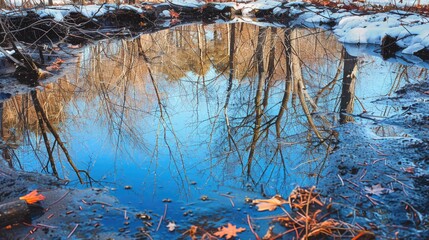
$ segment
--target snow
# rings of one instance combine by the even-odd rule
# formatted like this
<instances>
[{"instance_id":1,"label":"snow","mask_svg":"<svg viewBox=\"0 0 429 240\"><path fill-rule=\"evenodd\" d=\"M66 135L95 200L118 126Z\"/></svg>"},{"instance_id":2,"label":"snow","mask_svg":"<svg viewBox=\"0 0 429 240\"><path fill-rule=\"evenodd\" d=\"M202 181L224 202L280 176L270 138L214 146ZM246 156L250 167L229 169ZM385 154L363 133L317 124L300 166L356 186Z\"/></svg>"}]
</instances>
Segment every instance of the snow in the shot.
<instances>
[{"instance_id":1,"label":"snow","mask_svg":"<svg viewBox=\"0 0 429 240\"><path fill-rule=\"evenodd\" d=\"M281 5L281 2L272 0L256 0L258 1L248 3L246 4L246 8L250 8L254 9L265 10L272 9Z\"/></svg>"},{"instance_id":2,"label":"snow","mask_svg":"<svg viewBox=\"0 0 429 240\"><path fill-rule=\"evenodd\" d=\"M429 19L414 13L401 10L395 10L385 13L374 13L370 14L353 11L340 10L335 12L330 9L312 5L302 1L296 1L287 3L277 0L259 0L252 2L247 2L243 0L236 1L238 2L215 3L215 9L222 10L228 7L232 7L237 11L241 11L243 17L252 18L257 10L272 10L275 16L285 15L293 20L290 26L300 26L317 27L322 24L331 23L337 23L332 29L334 33L338 38L340 42L354 44L372 44L380 46L384 37L388 35L397 39L397 45L403 49L401 54L413 54L425 48L429 49ZM65 16L70 12L78 12L89 18L98 17L109 12L119 9L130 10L140 14L144 11L138 7L130 5L105 4L103 5L66 5L42 8L35 10L41 17L51 17L56 21L62 21ZM402 6L407 6L416 5L417 0L404 0L400 3L393 0L366 0L364 5L372 5L376 4L385 5L394 4ZM206 3L201 0L168 0L167 4L171 3L177 5L194 8L199 8ZM0 14L15 15L23 15L27 12L16 10L0 10ZM169 10L165 10L159 15L164 18L172 18ZM19 5L22 0L6 0L7 3L12 4ZM429 4L429 0L420 0L421 5ZM344 0L344 4L359 4L348 0ZM54 0L54 3L63 3L69 0ZM41 0L46 2L49 0Z\"/></svg>"},{"instance_id":3,"label":"snow","mask_svg":"<svg viewBox=\"0 0 429 240\"><path fill-rule=\"evenodd\" d=\"M287 12L287 10L279 7L277 7L273 9L273 14L276 16L278 16Z\"/></svg>"},{"instance_id":4,"label":"snow","mask_svg":"<svg viewBox=\"0 0 429 240\"><path fill-rule=\"evenodd\" d=\"M70 12L73 8L70 6L64 6L54 9L47 8L45 9L40 9L36 10L36 13L41 17L53 17L55 21L62 21L65 16L70 13Z\"/></svg>"},{"instance_id":5,"label":"snow","mask_svg":"<svg viewBox=\"0 0 429 240\"><path fill-rule=\"evenodd\" d=\"M163 10L160 14L161 17L166 18L171 18L170 11L167 10Z\"/></svg>"},{"instance_id":6,"label":"snow","mask_svg":"<svg viewBox=\"0 0 429 240\"><path fill-rule=\"evenodd\" d=\"M397 45L403 48L402 53L407 54L412 54L424 48L429 48L429 24L427 19L415 14L410 13L406 14L401 13L397 14L391 12L389 13L377 13L372 15L356 16L346 16L342 18L337 26L335 27L334 32L339 38L339 42L358 44L375 44L380 45L383 38L387 35L397 39Z\"/></svg>"},{"instance_id":7,"label":"snow","mask_svg":"<svg viewBox=\"0 0 429 240\"><path fill-rule=\"evenodd\" d=\"M80 13L85 16L85 17L90 18L101 16L107 13L107 9L101 5L100 6L96 5L88 5L86 6L75 6L75 11Z\"/></svg>"},{"instance_id":8,"label":"snow","mask_svg":"<svg viewBox=\"0 0 429 240\"><path fill-rule=\"evenodd\" d=\"M8 55L11 55L15 53L15 51L13 50L5 50ZM5 57L5 54L0 51L0 58Z\"/></svg>"},{"instance_id":9,"label":"snow","mask_svg":"<svg viewBox=\"0 0 429 240\"><path fill-rule=\"evenodd\" d=\"M169 0L166 2L170 2L176 5L187 7L196 8L198 8L204 5L205 3L204 1L194 0Z\"/></svg>"},{"instance_id":10,"label":"snow","mask_svg":"<svg viewBox=\"0 0 429 240\"><path fill-rule=\"evenodd\" d=\"M140 14L144 12L143 11L141 8L139 8L129 5L120 5L119 8L120 9L133 11Z\"/></svg>"},{"instance_id":11,"label":"snow","mask_svg":"<svg viewBox=\"0 0 429 240\"><path fill-rule=\"evenodd\" d=\"M425 47L420 43L418 42L406 48L402 51L402 53L407 54L413 54L418 51L423 49Z\"/></svg>"}]
</instances>

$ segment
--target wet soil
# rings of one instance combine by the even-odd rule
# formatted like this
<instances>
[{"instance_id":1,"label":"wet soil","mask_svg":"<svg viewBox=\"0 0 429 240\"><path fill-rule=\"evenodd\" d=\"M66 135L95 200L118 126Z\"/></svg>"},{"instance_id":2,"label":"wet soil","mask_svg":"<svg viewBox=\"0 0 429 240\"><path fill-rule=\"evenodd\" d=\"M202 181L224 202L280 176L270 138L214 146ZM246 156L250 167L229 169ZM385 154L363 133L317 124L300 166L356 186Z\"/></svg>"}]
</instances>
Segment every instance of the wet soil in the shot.
<instances>
[{"instance_id":1,"label":"wet soil","mask_svg":"<svg viewBox=\"0 0 429 240\"><path fill-rule=\"evenodd\" d=\"M429 127L429 83L425 82L420 84L408 85L398 91L396 97L377 100L377 104L392 105L403 109L402 113L383 120L376 119L343 125L338 129L340 138L339 149L333 153L327 165L328 169L325 177L320 180L319 188L323 191L324 195L332 198L338 211L339 218L350 223L355 222L375 232L378 237L382 239L429 239L429 221L427 207L429 203L428 193L429 187L428 157L429 139L427 135Z\"/></svg>"},{"instance_id":2,"label":"wet soil","mask_svg":"<svg viewBox=\"0 0 429 240\"><path fill-rule=\"evenodd\" d=\"M32 216L32 220L17 224L12 225L11 229L2 228L0 231L0 239L65 239L70 235L71 239L106 239L110 238L121 239L120 232L113 230L109 223L113 219L124 219L124 210L119 208L116 199L104 193L104 189L98 189L90 188L81 190L66 188L65 182L50 176L34 173L15 171L10 169L2 163L0 175L1 175L0 186L0 199L4 203L18 200L20 196L25 195L34 189L38 189L40 193L47 198L36 205L43 211L38 212L36 207L31 208Z\"/></svg>"}]
</instances>

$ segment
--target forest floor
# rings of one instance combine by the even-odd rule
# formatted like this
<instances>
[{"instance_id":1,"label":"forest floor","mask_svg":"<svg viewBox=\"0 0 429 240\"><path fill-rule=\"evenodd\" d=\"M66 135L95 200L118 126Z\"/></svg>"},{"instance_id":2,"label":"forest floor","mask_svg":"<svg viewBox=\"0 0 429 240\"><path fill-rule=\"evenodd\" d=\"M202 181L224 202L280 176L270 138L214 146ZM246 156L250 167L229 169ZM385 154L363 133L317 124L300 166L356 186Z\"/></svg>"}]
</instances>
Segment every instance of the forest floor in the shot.
<instances>
[{"instance_id":1,"label":"forest floor","mask_svg":"<svg viewBox=\"0 0 429 240\"><path fill-rule=\"evenodd\" d=\"M337 128L340 137L337 150L333 152L325 165L327 169L320 179L317 187L324 197L331 198L338 219L347 222L357 223L373 232L381 239L429 239L429 178L429 137L427 133L429 129L429 81L419 84L407 85L396 93L396 96L378 100L378 104L394 106L403 109L403 113L386 119L377 119L364 115L353 116L361 121L344 125ZM36 188L47 198L39 204L46 210L43 214L34 218L30 224L20 224L8 229L0 229L0 239L64 239L68 236L83 239L114 239L129 238L123 232L123 228L117 228L116 221L140 218L134 213L127 213L126 208L102 189L89 188L84 190L71 189L60 183L54 178L34 173L19 172L10 170L5 166L0 167L0 198L3 202L12 201L27 193L29 186ZM149 233L142 231L136 238L144 238ZM13 90L7 93L8 98L17 91ZM388 129L389 134L382 134L382 129Z\"/></svg>"}]
</instances>

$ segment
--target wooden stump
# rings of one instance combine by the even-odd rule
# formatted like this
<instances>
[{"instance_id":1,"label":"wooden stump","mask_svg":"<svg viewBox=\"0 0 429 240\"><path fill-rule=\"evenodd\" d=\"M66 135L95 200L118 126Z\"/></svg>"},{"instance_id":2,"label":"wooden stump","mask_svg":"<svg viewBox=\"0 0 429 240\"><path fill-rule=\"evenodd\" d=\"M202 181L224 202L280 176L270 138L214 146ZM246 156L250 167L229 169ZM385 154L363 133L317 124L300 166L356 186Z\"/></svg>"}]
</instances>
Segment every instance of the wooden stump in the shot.
<instances>
[{"instance_id":1,"label":"wooden stump","mask_svg":"<svg viewBox=\"0 0 429 240\"><path fill-rule=\"evenodd\" d=\"M22 200L16 200L18 201L14 201L6 203L0 205L0 227L3 227L17 223L19 223L30 219L30 209L27 204L26 201Z\"/></svg>"}]
</instances>

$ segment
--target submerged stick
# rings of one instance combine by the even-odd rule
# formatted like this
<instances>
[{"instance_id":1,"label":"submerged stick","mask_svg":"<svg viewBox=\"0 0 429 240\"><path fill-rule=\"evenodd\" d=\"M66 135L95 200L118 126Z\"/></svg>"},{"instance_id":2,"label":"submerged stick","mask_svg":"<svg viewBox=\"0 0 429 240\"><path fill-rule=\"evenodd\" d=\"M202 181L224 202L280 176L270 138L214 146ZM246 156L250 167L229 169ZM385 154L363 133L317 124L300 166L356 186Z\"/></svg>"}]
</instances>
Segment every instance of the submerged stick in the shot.
<instances>
[{"instance_id":1,"label":"submerged stick","mask_svg":"<svg viewBox=\"0 0 429 240\"><path fill-rule=\"evenodd\" d=\"M0 227L3 227L17 223L23 222L29 219L30 217L30 209L28 206L27 202L24 200L15 200L17 201L8 202L0 205Z\"/></svg>"},{"instance_id":2,"label":"submerged stick","mask_svg":"<svg viewBox=\"0 0 429 240\"><path fill-rule=\"evenodd\" d=\"M80 224L76 224L72 231L71 231L67 237L68 240L73 234L76 230L79 225Z\"/></svg>"}]
</instances>

